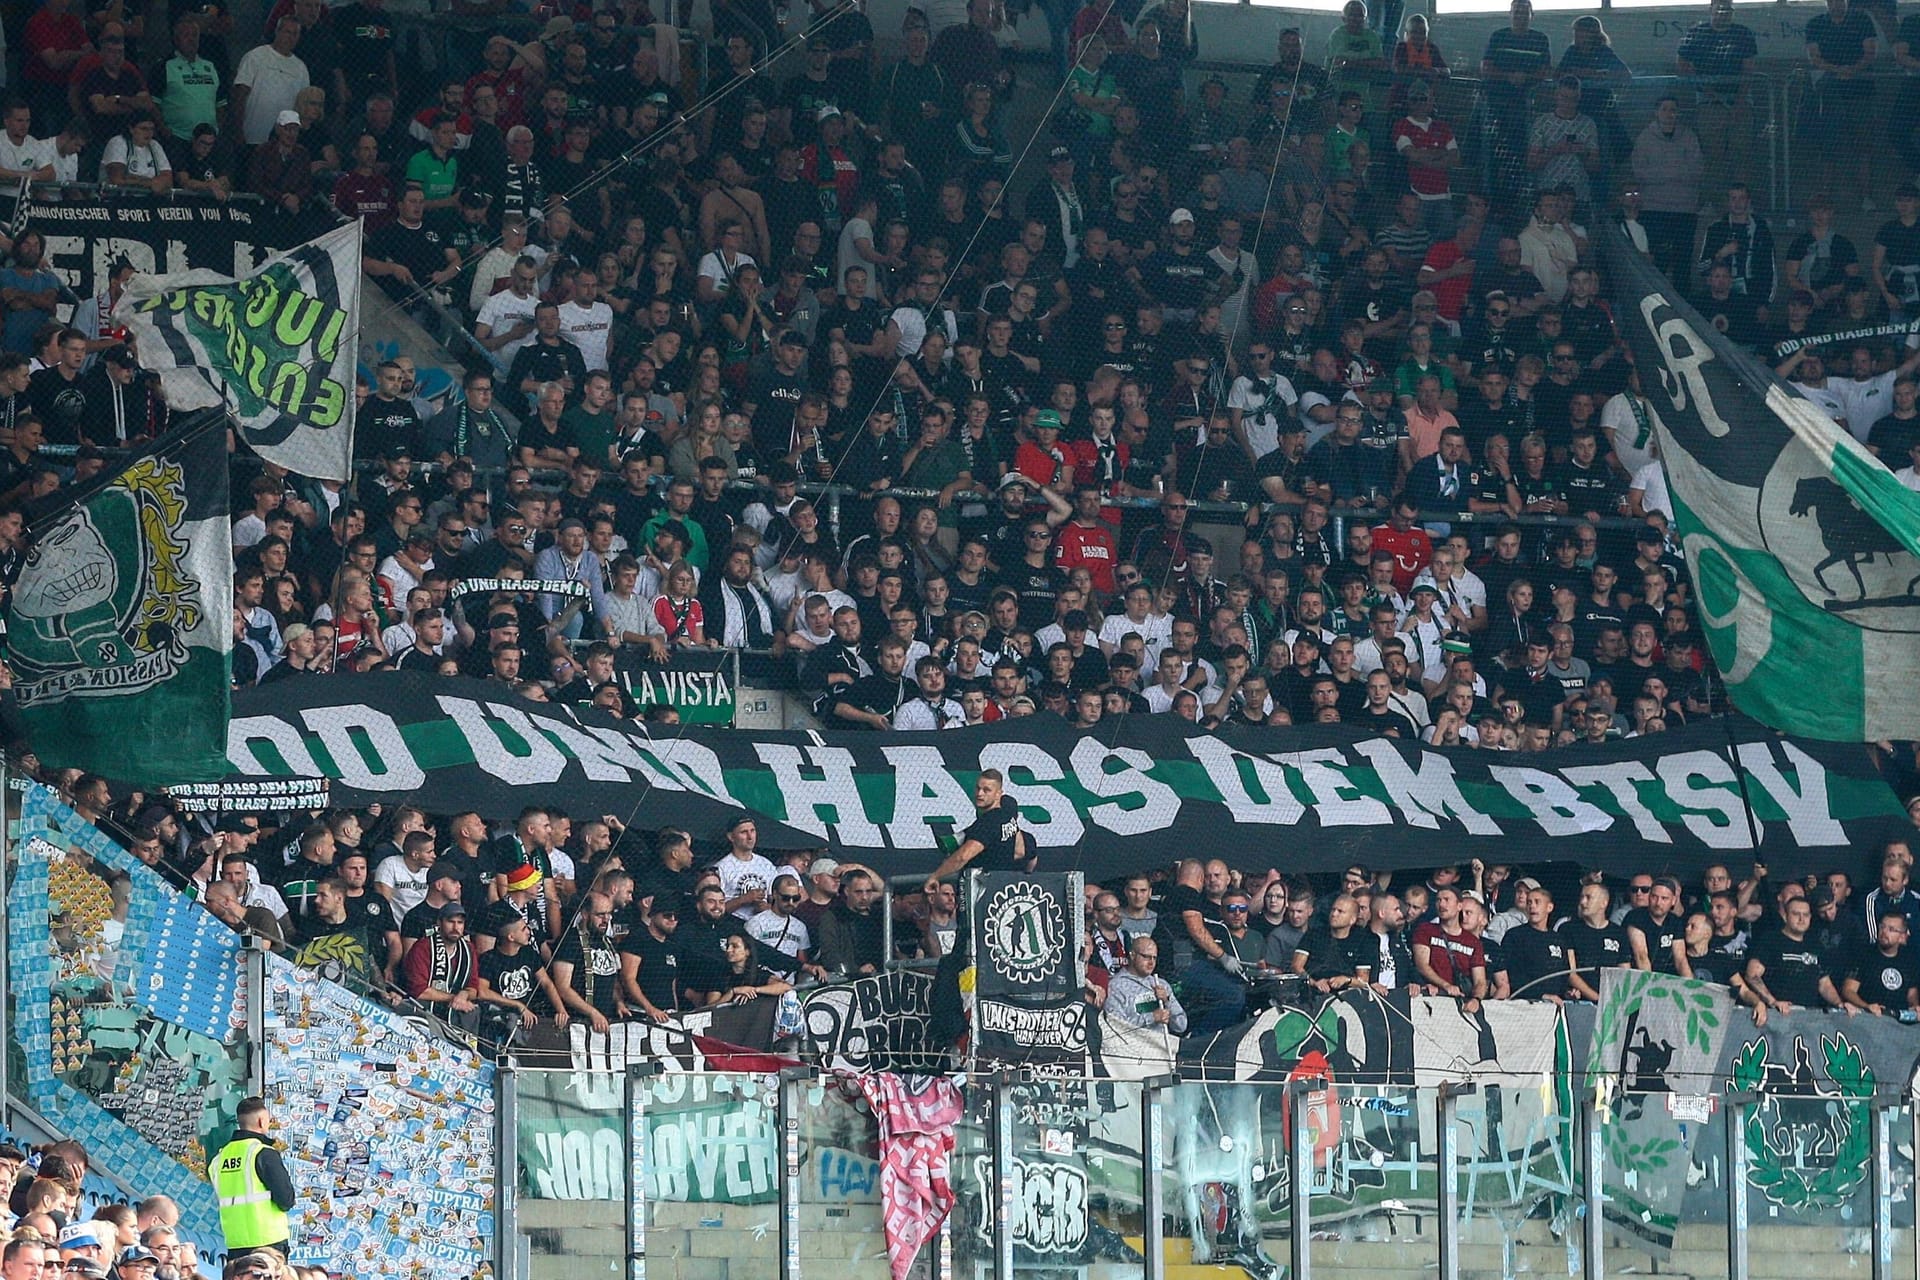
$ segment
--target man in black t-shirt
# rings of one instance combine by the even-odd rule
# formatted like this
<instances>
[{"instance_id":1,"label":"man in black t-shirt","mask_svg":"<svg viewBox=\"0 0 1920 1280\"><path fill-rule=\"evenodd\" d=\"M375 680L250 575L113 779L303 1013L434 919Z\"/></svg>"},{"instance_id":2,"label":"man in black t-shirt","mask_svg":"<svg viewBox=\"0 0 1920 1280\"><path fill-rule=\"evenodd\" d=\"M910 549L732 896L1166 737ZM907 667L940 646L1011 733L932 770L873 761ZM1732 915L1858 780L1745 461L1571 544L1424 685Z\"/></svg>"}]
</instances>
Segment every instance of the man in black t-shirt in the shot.
<instances>
[{"instance_id":1,"label":"man in black t-shirt","mask_svg":"<svg viewBox=\"0 0 1920 1280\"><path fill-rule=\"evenodd\" d=\"M1553 928L1554 900L1550 890L1537 885L1526 891L1526 925L1506 930L1500 941L1509 977L1509 997L1516 999L1542 999L1559 1005L1567 992L1568 952L1567 940Z\"/></svg>"},{"instance_id":2,"label":"man in black t-shirt","mask_svg":"<svg viewBox=\"0 0 1920 1280\"><path fill-rule=\"evenodd\" d=\"M1804 896L1786 902L1782 929L1756 937L1749 949L1742 998L1753 1008L1755 1025L1764 1027L1769 1010L1787 1014L1799 1008L1840 1008L1842 1001L1828 970L1827 958L1809 935L1812 922L1812 906Z\"/></svg>"},{"instance_id":3,"label":"man in black t-shirt","mask_svg":"<svg viewBox=\"0 0 1920 1280\"><path fill-rule=\"evenodd\" d=\"M542 1015L552 1016L553 1007L552 991L538 951L531 944L531 934L524 919L510 922L491 949L477 959L481 1003L487 1008L482 1020L483 1031L496 1041L504 1041L517 1031L534 1026Z\"/></svg>"},{"instance_id":4,"label":"man in black t-shirt","mask_svg":"<svg viewBox=\"0 0 1920 1280\"><path fill-rule=\"evenodd\" d=\"M602 893L588 893L574 927L568 931L554 951L551 973L555 987L571 1014L587 1019L593 1031L605 1031L610 1021L627 1017L629 1011L619 986L621 963L607 932L614 915L613 901Z\"/></svg>"},{"instance_id":5,"label":"man in black t-shirt","mask_svg":"<svg viewBox=\"0 0 1920 1280\"><path fill-rule=\"evenodd\" d=\"M722 948L722 938L731 932L745 936L744 921L726 911L724 894L718 885L710 883L695 895L693 916L682 921L673 939L681 990L712 991L727 989L727 967Z\"/></svg>"},{"instance_id":6,"label":"man in black t-shirt","mask_svg":"<svg viewBox=\"0 0 1920 1280\"><path fill-rule=\"evenodd\" d=\"M1341 894L1332 899L1326 926L1310 929L1297 944L1293 959L1293 973L1305 975L1315 990L1331 993L1366 985L1378 959L1378 946L1372 934L1356 927L1358 910L1356 901L1349 895Z\"/></svg>"},{"instance_id":7,"label":"man in black t-shirt","mask_svg":"<svg viewBox=\"0 0 1920 1280\"><path fill-rule=\"evenodd\" d=\"M650 904L645 927L631 932L620 942L621 988L630 1007L638 1007L646 1017L658 1021L679 1008L679 964L674 942L681 906L680 898L656 895Z\"/></svg>"},{"instance_id":8,"label":"man in black t-shirt","mask_svg":"<svg viewBox=\"0 0 1920 1280\"><path fill-rule=\"evenodd\" d=\"M1610 922L1611 894L1603 884L1587 883L1581 889L1578 918L1563 921L1556 931L1564 941L1572 968L1570 986L1573 994L1581 999L1598 1000L1601 980L1600 969L1625 966L1632 964L1631 944L1623 928Z\"/></svg>"},{"instance_id":9,"label":"man in black t-shirt","mask_svg":"<svg viewBox=\"0 0 1920 1280\"><path fill-rule=\"evenodd\" d=\"M1847 1004L1875 1014L1889 1016L1911 1015L1920 1016L1920 960L1907 950L1909 931L1904 916L1889 914L1880 919L1875 947L1864 950L1856 957L1843 985L1843 996Z\"/></svg>"},{"instance_id":10,"label":"man in black t-shirt","mask_svg":"<svg viewBox=\"0 0 1920 1280\"><path fill-rule=\"evenodd\" d=\"M1004 777L998 769L985 769L979 774L974 790L976 818L963 834L960 845L944 860L926 882L925 891L931 897L940 881L967 869L992 872L1021 871L1033 872L1037 866L1037 853L1020 824L1019 806L1004 794Z\"/></svg>"},{"instance_id":11,"label":"man in black t-shirt","mask_svg":"<svg viewBox=\"0 0 1920 1280\"><path fill-rule=\"evenodd\" d=\"M1650 907L1632 910L1622 922L1632 947L1633 962L1639 969L1677 975L1677 965L1673 953L1673 943L1682 939L1684 922L1679 906L1681 891L1678 882L1671 877L1660 877L1655 880L1650 896Z\"/></svg>"}]
</instances>

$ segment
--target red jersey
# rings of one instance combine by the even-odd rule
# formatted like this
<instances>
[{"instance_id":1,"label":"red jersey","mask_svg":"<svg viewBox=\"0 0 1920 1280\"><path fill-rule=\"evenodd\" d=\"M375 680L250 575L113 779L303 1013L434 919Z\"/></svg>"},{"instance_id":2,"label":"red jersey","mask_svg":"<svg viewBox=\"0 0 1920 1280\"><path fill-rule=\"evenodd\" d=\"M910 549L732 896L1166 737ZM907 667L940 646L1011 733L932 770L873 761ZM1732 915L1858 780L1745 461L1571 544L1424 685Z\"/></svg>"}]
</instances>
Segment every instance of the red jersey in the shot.
<instances>
[{"instance_id":1,"label":"red jersey","mask_svg":"<svg viewBox=\"0 0 1920 1280\"><path fill-rule=\"evenodd\" d=\"M1479 938L1464 930L1454 935L1447 934L1437 922L1429 921L1418 926L1413 935L1411 945L1416 948L1422 946L1429 947L1429 966L1441 980L1472 993L1472 971L1476 968L1484 968L1486 963L1484 948Z\"/></svg>"},{"instance_id":2,"label":"red jersey","mask_svg":"<svg viewBox=\"0 0 1920 1280\"><path fill-rule=\"evenodd\" d=\"M1372 534L1372 544L1375 551L1389 551L1395 558L1393 577L1395 588L1404 595L1410 590L1413 580L1431 561L1433 547L1430 537L1425 530L1416 525L1402 532L1387 524L1374 527Z\"/></svg>"},{"instance_id":3,"label":"red jersey","mask_svg":"<svg viewBox=\"0 0 1920 1280\"><path fill-rule=\"evenodd\" d=\"M61 71L50 67L36 54L49 50L61 52L78 51L88 43L88 34L83 19L71 13L55 17L42 7L27 20L24 33L26 55L23 60L23 75L26 80L40 84L65 85L70 81L71 74L82 70L81 63Z\"/></svg>"},{"instance_id":4,"label":"red jersey","mask_svg":"<svg viewBox=\"0 0 1920 1280\"><path fill-rule=\"evenodd\" d=\"M1465 302L1471 288L1474 272L1470 270L1465 273L1430 285L1416 286L1429 289L1434 293L1439 314L1449 320L1457 322L1463 313ZM1468 256L1453 238L1437 242L1429 249L1423 262L1423 267L1443 272Z\"/></svg>"},{"instance_id":5,"label":"red jersey","mask_svg":"<svg viewBox=\"0 0 1920 1280\"><path fill-rule=\"evenodd\" d=\"M514 126L526 123L525 109L529 86L524 69L510 66L505 72L497 72L487 69L473 75L467 80L467 92L470 99L475 87L488 84L494 89L498 105L496 125L503 133Z\"/></svg>"},{"instance_id":6,"label":"red jersey","mask_svg":"<svg viewBox=\"0 0 1920 1280\"><path fill-rule=\"evenodd\" d=\"M1402 154L1411 149L1457 152L1458 148L1453 132L1443 120L1432 118L1423 126L1404 116L1391 127L1391 140L1396 153ZM1424 199L1438 199L1447 197L1450 191L1449 170L1418 165L1408 162L1405 167L1410 189Z\"/></svg>"},{"instance_id":7,"label":"red jersey","mask_svg":"<svg viewBox=\"0 0 1920 1280\"><path fill-rule=\"evenodd\" d=\"M333 204L347 217L365 217L365 230L369 233L391 222L395 215L396 197L392 180L381 174L365 176L349 171L338 176L333 192Z\"/></svg>"},{"instance_id":8,"label":"red jersey","mask_svg":"<svg viewBox=\"0 0 1920 1280\"><path fill-rule=\"evenodd\" d=\"M1075 473L1075 458L1073 452L1064 446L1056 445L1052 451L1043 450L1034 442L1022 442L1015 452L1014 469L1042 488L1051 485L1062 475L1072 484Z\"/></svg>"},{"instance_id":9,"label":"red jersey","mask_svg":"<svg viewBox=\"0 0 1920 1280\"><path fill-rule=\"evenodd\" d=\"M1117 545L1110 530L1098 522L1089 529L1076 522L1067 523L1059 532L1054 547L1055 561L1059 568L1070 573L1074 568L1083 567L1088 569L1094 589L1109 596L1115 590L1114 569L1118 559Z\"/></svg>"}]
</instances>

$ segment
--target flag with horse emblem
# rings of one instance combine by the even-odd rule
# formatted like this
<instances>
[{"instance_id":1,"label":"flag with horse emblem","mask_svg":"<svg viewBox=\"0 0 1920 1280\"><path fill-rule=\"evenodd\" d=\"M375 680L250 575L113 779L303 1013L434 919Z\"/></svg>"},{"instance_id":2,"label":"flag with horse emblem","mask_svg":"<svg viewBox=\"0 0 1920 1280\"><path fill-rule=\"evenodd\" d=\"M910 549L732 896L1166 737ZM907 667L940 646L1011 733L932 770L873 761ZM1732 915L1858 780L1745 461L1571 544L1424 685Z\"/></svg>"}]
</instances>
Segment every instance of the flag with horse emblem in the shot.
<instances>
[{"instance_id":1,"label":"flag with horse emblem","mask_svg":"<svg viewBox=\"0 0 1920 1280\"><path fill-rule=\"evenodd\" d=\"M72 506L37 524L13 596L6 637L17 702L31 745L47 768L79 768L147 787L216 780L224 775L229 705L229 658L233 641L232 562L225 438L220 415L196 415L197 420L156 445Z\"/></svg>"},{"instance_id":2,"label":"flag with horse emblem","mask_svg":"<svg viewBox=\"0 0 1920 1280\"><path fill-rule=\"evenodd\" d=\"M1615 321L1627 341L1651 406L1658 449L1671 492L1677 535L1696 584L1698 612L1732 702L1745 713L1776 728L1831 741L1872 741L1920 737L1920 704L1887 693L1905 685L1920 663L1920 494L1909 490L1847 430L1724 338L1612 227L1603 232Z\"/></svg>"},{"instance_id":3,"label":"flag with horse emblem","mask_svg":"<svg viewBox=\"0 0 1920 1280\"><path fill-rule=\"evenodd\" d=\"M134 275L114 313L115 322L128 327L143 366L158 373L168 403L176 411L225 405L234 416L249 447L264 458L306 477L339 480L350 479L362 253L360 225L356 220L271 260L253 275L239 280L202 269L155 276Z\"/></svg>"}]
</instances>

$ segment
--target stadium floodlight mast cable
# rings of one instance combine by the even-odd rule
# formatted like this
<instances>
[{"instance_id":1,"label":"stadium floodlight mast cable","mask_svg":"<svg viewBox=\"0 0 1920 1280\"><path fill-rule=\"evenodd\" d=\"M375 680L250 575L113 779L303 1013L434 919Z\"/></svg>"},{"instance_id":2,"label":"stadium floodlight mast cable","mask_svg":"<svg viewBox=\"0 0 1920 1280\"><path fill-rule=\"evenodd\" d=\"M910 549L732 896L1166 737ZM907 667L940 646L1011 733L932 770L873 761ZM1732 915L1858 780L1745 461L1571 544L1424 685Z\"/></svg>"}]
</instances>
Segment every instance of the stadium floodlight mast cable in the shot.
<instances>
[{"instance_id":1,"label":"stadium floodlight mast cable","mask_svg":"<svg viewBox=\"0 0 1920 1280\"><path fill-rule=\"evenodd\" d=\"M1289 90L1287 107L1275 153L1273 166L1255 225L1254 237L1250 251L1258 270L1260 245L1266 226L1265 220L1270 206L1288 139L1292 133L1291 119L1297 104L1298 83L1306 61L1303 56L1296 64ZM1225 348L1230 360L1238 333L1253 305L1254 293L1260 282L1251 279L1245 284L1246 298L1235 317L1233 327L1226 337ZM1207 416L1210 421L1219 410L1221 387L1226 384L1223 378L1215 381L1213 400Z\"/></svg>"},{"instance_id":2,"label":"stadium floodlight mast cable","mask_svg":"<svg viewBox=\"0 0 1920 1280\"><path fill-rule=\"evenodd\" d=\"M857 8L858 0L841 0L812 25L800 30L752 65L751 74L738 76L704 96L687 110L676 113L653 132L610 160L566 192L549 195L549 202L558 199L570 205L576 198L590 192L711 111L726 99L747 85L757 84L762 73L813 35L825 30L841 17ZM415 289L395 300L395 305L404 308L429 297L437 286L416 283ZM497 235L478 251L482 254L500 245L502 236Z\"/></svg>"}]
</instances>

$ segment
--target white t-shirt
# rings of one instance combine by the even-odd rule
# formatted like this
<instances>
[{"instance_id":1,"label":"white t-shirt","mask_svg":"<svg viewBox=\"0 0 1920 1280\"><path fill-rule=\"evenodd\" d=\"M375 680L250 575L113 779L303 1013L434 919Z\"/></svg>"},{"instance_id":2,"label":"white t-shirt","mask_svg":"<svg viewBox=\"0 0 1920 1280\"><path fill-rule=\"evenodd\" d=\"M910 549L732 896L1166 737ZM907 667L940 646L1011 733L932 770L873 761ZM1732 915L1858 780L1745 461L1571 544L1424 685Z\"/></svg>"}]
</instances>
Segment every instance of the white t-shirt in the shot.
<instances>
[{"instance_id":1,"label":"white t-shirt","mask_svg":"<svg viewBox=\"0 0 1920 1280\"><path fill-rule=\"evenodd\" d=\"M1270 382L1259 381L1244 375L1235 379L1229 392L1228 406L1242 411L1242 425L1255 458L1263 457L1277 448L1280 423L1283 416L1291 416L1300 399L1287 377L1273 374Z\"/></svg>"},{"instance_id":2,"label":"white t-shirt","mask_svg":"<svg viewBox=\"0 0 1920 1280\"><path fill-rule=\"evenodd\" d=\"M1104 652L1110 653L1118 649L1121 641L1128 634L1140 634L1146 643L1143 661L1149 671L1157 662L1160 651L1165 648L1170 639L1172 619L1169 615L1155 615L1150 612L1146 619L1136 624L1124 612L1103 619L1098 635Z\"/></svg>"},{"instance_id":3,"label":"white t-shirt","mask_svg":"<svg viewBox=\"0 0 1920 1280\"><path fill-rule=\"evenodd\" d=\"M929 703L921 696L902 704L896 711L893 718L893 729L900 731L917 731L961 728L965 721L964 711L958 702L949 698L942 698L937 705Z\"/></svg>"},{"instance_id":4,"label":"white t-shirt","mask_svg":"<svg viewBox=\"0 0 1920 1280\"><path fill-rule=\"evenodd\" d=\"M30 171L53 162L55 147L53 139L36 139L29 136L17 145L0 131L0 167L16 171Z\"/></svg>"},{"instance_id":5,"label":"white t-shirt","mask_svg":"<svg viewBox=\"0 0 1920 1280\"><path fill-rule=\"evenodd\" d=\"M384 858L375 870L373 879L375 884L389 887L396 914L402 917L425 899L431 866L416 872L409 866L403 855L395 854Z\"/></svg>"},{"instance_id":6,"label":"white t-shirt","mask_svg":"<svg viewBox=\"0 0 1920 1280\"><path fill-rule=\"evenodd\" d=\"M1837 423L1847 419L1850 404L1844 397L1836 393L1837 380L1829 378L1824 387L1818 388L1798 382L1790 383L1794 390L1817 406ZM1862 428L1854 428L1850 422L1848 428L1862 438L1872 425L1870 421Z\"/></svg>"},{"instance_id":7,"label":"white t-shirt","mask_svg":"<svg viewBox=\"0 0 1920 1280\"><path fill-rule=\"evenodd\" d=\"M718 862L715 869L720 879L723 896L729 900L739 897L749 890L755 888L766 889L770 894L777 870L768 859L756 853L744 861L730 852ZM752 917L758 909L744 905L733 913L743 919Z\"/></svg>"},{"instance_id":8,"label":"white t-shirt","mask_svg":"<svg viewBox=\"0 0 1920 1280\"><path fill-rule=\"evenodd\" d=\"M875 237L874 229L867 220L855 217L848 220L842 228L838 241L836 278L837 286L843 293L846 289L845 278L849 268L857 266L867 270L870 282L873 274L873 267L860 253L856 245L856 240L865 239L871 243Z\"/></svg>"},{"instance_id":9,"label":"white t-shirt","mask_svg":"<svg viewBox=\"0 0 1920 1280\"><path fill-rule=\"evenodd\" d=\"M1659 510L1671 522L1674 518L1673 507L1662 465L1656 459L1634 473L1629 488L1642 491L1642 507L1649 511Z\"/></svg>"},{"instance_id":10,"label":"white t-shirt","mask_svg":"<svg viewBox=\"0 0 1920 1280\"><path fill-rule=\"evenodd\" d=\"M146 178L152 178L161 173L171 173L171 166L164 151L157 142L150 142L142 147L132 147L124 134L109 139L104 148L101 161L103 170L108 165L125 164L128 176Z\"/></svg>"},{"instance_id":11,"label":"white t-shirt","mask_svg":"<svg viewBox=\"0 0 1920 1280\"><path fill-rule=\"evenodd\" d=\"M1920 473L1914 466L1908 466L1896 472L1894 477L1906 487L1920 493Z\"/></svg>"},{"instance_id":12,"label":"white t-shirt","mask_svg":"<svg viewBox=\"0 0 1920 1280\"><path fill-rule=\"evenodd\" d=\"M1650 451L1653 441L1650 429L1645 441L1640 440L1641 428L1632 406L1630 393L1622 393L1609 399L1600 414L1600 426L1610 435L1614 452L1623 470L1630 476L1654 458ZM1648 409L1648 423L1651 428L1652 416Z\"/></svg>"},{"instance_id":13,"label":"white t-shirt","mask_svg":"<svg viewBox=\"0 0 1920 1280\"><path fill-rule=\"evenodd\" d=\"M303 60L293 55L281 55L269 44L262 44L248 51L241 59L234 73L233 85L249 88L242 128L243 139L250 146L262 145L270 135L275 119L281 111L294 109L294 97L310 84L310 72Z\"/></svg>"},{"instance_id":14,"label":"white t-shirt","mask_svg":"<svg viewBox=\"0 0 1920 1280\"><path fill-rule=\"evenodd\" d=\"M783 917L770 908L752 915L744 924L748 935L763 944L796 959L802 952L810 952L813 944L806 924L796 916Z\"/></svg>"},{"instance_id":15,"label":"white t-shirt","mask_svg":"<svg viewBox=\"0 0 1920 1280\"><path fill-rule=\"evenodd\" d=\"M496 335L513 330L523 321L531 324L540 299L534 294L522 299L509 290L503 290L489 296L478 310L476 322L488 326L490 334ZM500 348L495 354L497 360L509 367L514 358L536 335L530 327L526 334Z\"/></svg>"},{"instance_id":16,"label":"white t-shirt","mask_svg":"<svg viewBox=\"0 0 1920 1280\"><path fill-rule=\"evenodd\" d=\"M577 302L567 302L558 308L562 336L579 347L585 367L590 371L604 371L608 369L608 353L613 317L612 307L601 301L585 307Z\"/></svg>"},{"instance_id":17,"label":"white t-shirt","mask_svg":"<svg viewBox=\"0 0 1920 1280\"><path fill-rule=\"evenodd\" d=\"M1850 434L1864 443L1873 425L1892 410L1892 392L1896 374L1889 371L1863 380L1829 378L1826 388L1846 405L1845 416Z\"/></svg>"},{"instance_id":18,"label":"white t-shirt","mask_svg":"<svg viewBox=\"0 0 1920 1280\"><path fill-rule=\"evenodd\" d=\"M700 261L697 270L697 276L713 281L717 295L726 296L736 275L741 267L749 265L758 265L750 254L738 254L730 265L723 262L718 250L706 253Z\"/></svg>"}]
</instances>

